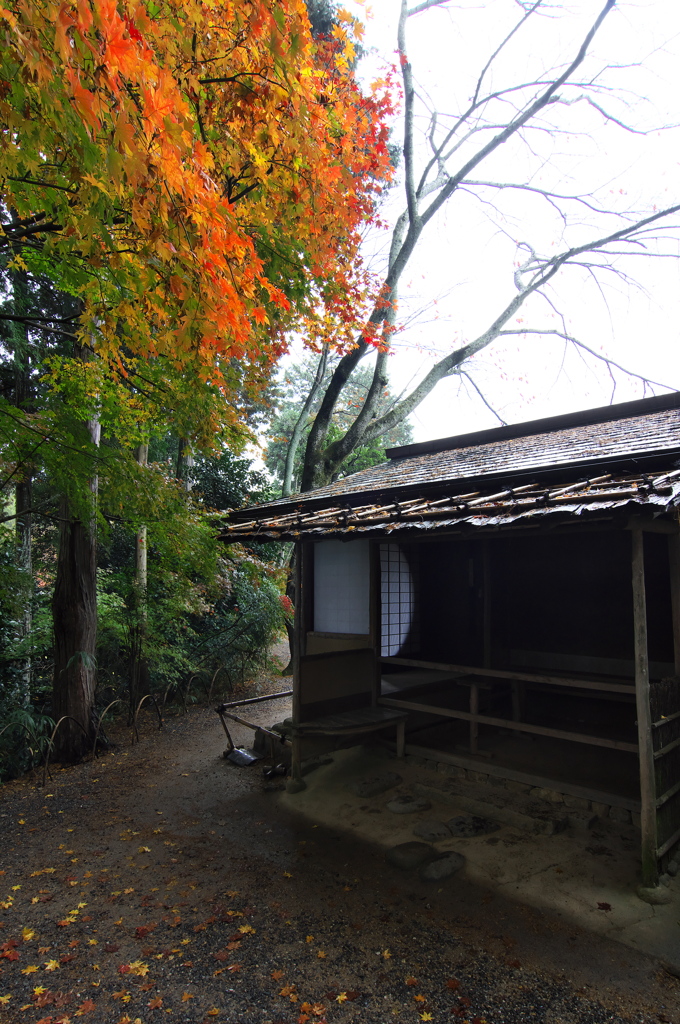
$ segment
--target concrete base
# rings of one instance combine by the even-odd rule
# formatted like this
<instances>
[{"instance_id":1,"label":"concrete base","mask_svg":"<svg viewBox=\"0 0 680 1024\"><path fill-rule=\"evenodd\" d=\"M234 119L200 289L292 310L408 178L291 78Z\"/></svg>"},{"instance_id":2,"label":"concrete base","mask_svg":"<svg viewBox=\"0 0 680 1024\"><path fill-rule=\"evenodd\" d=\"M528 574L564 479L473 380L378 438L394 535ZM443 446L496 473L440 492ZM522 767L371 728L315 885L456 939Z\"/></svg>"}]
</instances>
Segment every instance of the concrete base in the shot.
<instances>
[{"instance_id":1,"label":"concrete base","mask_svg":"<svg viewBox=\"0 0 680 1024\"><path fill-rule=\"evenodd\" d=\"M477 814L498 822L501 827L492 834L444 839L433 844L439 854L455 850L466 858L465 868L443 883L440 899L445 901L447 888L459 886L467 879L514 900L555 915L579 927L619 941L680 968L680 930L677 923L680 900L680 882L675 877L662 889L671 902L651 905L638 896L640 881L639 832L631 822L593 816L593 808L558 806L532 792L510 795L487 782L457 779L407 759L398 761L383 750L358 747L334 752L332 763L321 767L308 778L305 792L281 794L283 805L319 824L343 830L386 849L417 839L412 830L423 818L447 821L455 814ZM349 787L371 773L397 770L404 780L395 790L373 797L359 797ZM407 794L427 795L431 809L410 815L395 815L386 810L388 800ZM406 885L411 875L386 865Z\"/></svg>"}]
</instances>

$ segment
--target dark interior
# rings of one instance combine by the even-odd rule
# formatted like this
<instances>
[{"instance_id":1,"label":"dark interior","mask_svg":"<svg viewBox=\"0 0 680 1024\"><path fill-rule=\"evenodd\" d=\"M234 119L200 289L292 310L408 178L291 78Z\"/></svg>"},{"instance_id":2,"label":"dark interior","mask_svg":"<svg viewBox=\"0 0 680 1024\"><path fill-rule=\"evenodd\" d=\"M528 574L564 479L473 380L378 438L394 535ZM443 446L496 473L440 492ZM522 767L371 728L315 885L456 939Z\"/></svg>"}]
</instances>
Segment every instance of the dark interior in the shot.
<instances>
[{"instance_id":1,"label":"dark interior","mask_svg":"<svg viewBox=\"0 0 680 1024\"><path fill-rule=\"evenodd\" d=\"M407 742L434 750L459 752L487 764L492 763L552 779L632 798L640 796L636 752L588 744L588 736L631 745L638 741L634 692L617 693L596 687L617 684L632 687L634 680L634 645L630 532L622 528L504 536L485 538L431 540L403 547L412 570L415 601L411 601L411 630L397 656L438 664L438 669L382 663L382 694L433 708L411 714ZM647 532L644 543L650 673L654 679L674 673L674 662L667 537ZM505 725L478 724L478 744L471 740L470 722L438 716L436 709L470 710L471 685L478 686L479 714L505 720ZM465 673L465 666L515 671L566 679L564 685L502 679ZM513 720L574 734L582 740L532 734L511 728ZM588 680L595 688L581 689L573 681Z\"/></svg>"}]
</instances>

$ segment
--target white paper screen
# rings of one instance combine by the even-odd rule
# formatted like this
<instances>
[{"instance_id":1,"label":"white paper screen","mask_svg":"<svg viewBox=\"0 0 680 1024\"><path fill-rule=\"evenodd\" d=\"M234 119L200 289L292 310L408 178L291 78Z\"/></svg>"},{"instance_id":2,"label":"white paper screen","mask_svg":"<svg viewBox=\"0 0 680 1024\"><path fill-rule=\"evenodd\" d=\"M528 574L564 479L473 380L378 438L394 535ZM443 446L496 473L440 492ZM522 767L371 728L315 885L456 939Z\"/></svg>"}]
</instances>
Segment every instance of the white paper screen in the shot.
<instances>
[{"instance_id":1,"label":"white paper screen","mask_svg":"<svg viewBox=\"0 0 680 1024\"><path fill-rule=\"evenodd\" d=\"M314 546L314 630L318 632L368 634L370 629L369 616L370 565L368 540L345 543L338 541L324 541Z\"/></svg>"}]
</instances>

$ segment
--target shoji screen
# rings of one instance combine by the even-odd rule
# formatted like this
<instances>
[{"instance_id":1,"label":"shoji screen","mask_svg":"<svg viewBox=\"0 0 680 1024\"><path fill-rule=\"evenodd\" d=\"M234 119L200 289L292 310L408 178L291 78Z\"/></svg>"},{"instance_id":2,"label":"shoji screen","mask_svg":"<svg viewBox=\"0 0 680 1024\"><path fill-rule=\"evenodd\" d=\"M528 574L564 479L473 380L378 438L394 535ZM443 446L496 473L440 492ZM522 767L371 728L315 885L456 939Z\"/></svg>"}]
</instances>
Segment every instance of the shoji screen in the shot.
<instances>
[{"instance_id":1,"label":"shoji screen","mask_svg":"<svg viewBox=\"0 0 680 1024\"><path fill-rule=\"evenodd\" d=\"M368 634L370 629L369 617L370 566L368 541L341 542L328 540L314 545L314 632Z\"/></svg>"}]
</instances>

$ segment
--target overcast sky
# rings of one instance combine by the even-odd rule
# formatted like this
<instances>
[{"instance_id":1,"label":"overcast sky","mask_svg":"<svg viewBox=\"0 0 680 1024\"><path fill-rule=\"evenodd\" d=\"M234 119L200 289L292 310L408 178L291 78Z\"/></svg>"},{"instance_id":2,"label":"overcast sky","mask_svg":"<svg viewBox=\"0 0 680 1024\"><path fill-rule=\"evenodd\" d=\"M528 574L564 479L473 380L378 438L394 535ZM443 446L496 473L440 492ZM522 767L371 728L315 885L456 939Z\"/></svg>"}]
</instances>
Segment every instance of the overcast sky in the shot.
<instances>
[{"instance_id":1,"label":"overcast sky","mask_svg":"<svg viewBox=\"0 0 680 1024\"><path fill-rule=\"evenodd\" d=\"M600 81L610 88L597 99L610 113L646 134L635 134L608 123L573 90L550 116L561 132L536 131L528 146L508 145L476 177L509 182L527 182L560 191L594 195L617 209L645 213L680 201L680 128L663 126L680 124L680 4L675 0L620 1L598 35L580 79L603 72ZM397 390L422 374L431 359L478 335L514 292L513 274L522 242L547 255L576 240L599 236L616 221L584 210L566 227L551 208L524 193L504 191L494 204L463 195L452 200L436 224L431 225L401 283L401 309L411 325L400 335L390 374ZM674 258L654 259L620 259L617 265L640 284L634 287L613 274L601 274L597 283L582 270L564 273L550 293L554 308L537 298L521 312L525 327L554 327L562 313L569 333L625 366L680 390L680 261ZM530 337L496 343L466 367L478 386L503 419L512 422L609 403L614 385L607 369L590 357L583 358L556 339ZM419 109L419 128L427 126L427 105L443 114L456 114L468 100L480 68L522 13L518 0L462 0L409 19L408 52L423 105ZM590 0L548 4L548 16L532 19L531 28L518 35L488 79L492 89L528 80L571 58L602 4ZM418 441L498 423L470 386L452 378L441 382L413 417ZM362 74L379 74L384 61L394 61L399 0L373 0L364 39L370 55L362 61ZM616 371L615 402L643 396L642 384ZM385 206L384 215L390 221L399 210L403 195L400 178ZM370 256L379 267L387 239L372 239ZM680 216L676 234L663 248L670 257L680 253ZM398 141L401 129L396 121L393 138Z\"/></svg>"}]
</instances>

